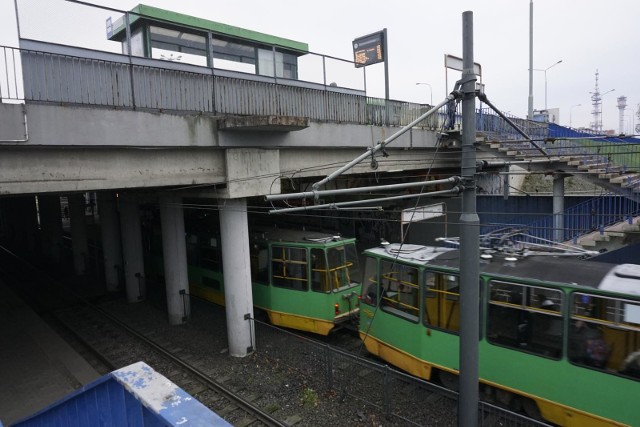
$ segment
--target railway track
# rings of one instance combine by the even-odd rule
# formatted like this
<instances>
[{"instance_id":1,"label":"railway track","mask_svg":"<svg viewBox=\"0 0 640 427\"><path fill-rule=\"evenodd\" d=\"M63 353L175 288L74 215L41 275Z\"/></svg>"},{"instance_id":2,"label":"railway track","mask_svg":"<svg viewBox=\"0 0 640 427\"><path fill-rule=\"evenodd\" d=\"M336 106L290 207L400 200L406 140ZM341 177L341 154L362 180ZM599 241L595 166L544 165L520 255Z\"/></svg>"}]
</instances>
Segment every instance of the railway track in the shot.
<instances>
[{"instance_id":1,"label":"railway track","mask_svg":"<svg viewBox=\"0 0 640 427\"><path fill-rule=\"evenodd\" d=\"M172 347L170 343L164 343L156 341L97 307L83 305L54 311L53 315L96 353L100 355L115 369L142 360L164 375L235 426L289 426L300 420L293 419L279 420L260 407L260 396L254 395L248 389L235 389L224 384L230 379L223 374L214 372L199 364L196 358L190 355L188 350Z\"/></svg>"},{"instance_id":2,"label":"railway track","mask_svg":"<svg viewBox=\"0 0 640 427\"><path fill-rule=\"evenodd\" d=\"M339 424L358 426L384 425L409 426L434 425L446 426L455 425L456 399L451 394L422 383L406 375L362 358L366 354L356 334L349 330L338 331L325 339L302 336L255 321L257 351L242 359L228 357L224 308L192 300L192 321L184 325L172 326L167 324L161 286L150 285L149 300L129 305L120 298L101 297L90 302L82 298L65 296L59 288L54 292L50 280L31 266L28 272L15 272L22 287L39 300L40 313L56 319L57 329L74 341L78 349L102 373L142 360L236 426L283 425L321 426ZM0 272L3 276L16 269L17 262L0 262ZM528 425L521 423L505 422L502 416L496 421L483 422L482 426ZM252 406L264 415L252 413ZM483 417L488 420L496 414Z\"/></svg>"},{"instance_id":3,"label":"railway track","mask_svg":"<svg viewBox=\"0 0 640 427\"><path fill-rule=\"evenodd\" d=\"M72 292L62 283L50 277L30 263L5 248L0 247L0 278L16 291L80 354L101 374L141 361L145 362L235 426L291 426L302 421L302 417L289 415L283 421L269 414L269 407L263 409L260 405L261 395L251 394L250 389L224 384L231 382L228 376L199 364L196 356L190 355L189 350L173 347L168 343L163 343L161 336L156 340L122 321L86 299Z\"/></svg>"}]
</instances>

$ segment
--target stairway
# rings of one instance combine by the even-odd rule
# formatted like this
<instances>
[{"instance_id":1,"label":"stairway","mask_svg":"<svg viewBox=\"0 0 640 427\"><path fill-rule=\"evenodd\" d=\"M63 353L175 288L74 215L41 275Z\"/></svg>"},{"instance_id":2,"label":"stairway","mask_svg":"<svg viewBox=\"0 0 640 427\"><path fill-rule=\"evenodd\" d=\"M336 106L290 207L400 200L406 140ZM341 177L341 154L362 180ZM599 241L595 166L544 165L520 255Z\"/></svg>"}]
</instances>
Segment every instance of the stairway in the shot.
<instances>
[{"instance_id":1,"label":"stairway","mask_svg":"<svg viewBox=\"0 0 640 427\"><path fill-rule=\"evenodd\" d=\"M551 139L547 138L544 142L537 142L538 147L526 140L495 140L501 136L478 133L482 137L477 145L479 151L507 162L516 162L520 166L528 170L553 174L557 173L577 176L612 193L620 195L636 204L640 203L640 176L639 169L640 157L633 153L637 146L634 142L613 140ZM635 241L640 232L639 213L640 205L634 207L633 212L616 212L616 215L607 216L611 223L599 224L599 230L586 232L566 243L579 245L586 249L604 252L615 250ZM611 159L620 159L624 161L624 165L614 163ZM630 215L636 216L629 220Z\"/></svg>"}]
</instances>

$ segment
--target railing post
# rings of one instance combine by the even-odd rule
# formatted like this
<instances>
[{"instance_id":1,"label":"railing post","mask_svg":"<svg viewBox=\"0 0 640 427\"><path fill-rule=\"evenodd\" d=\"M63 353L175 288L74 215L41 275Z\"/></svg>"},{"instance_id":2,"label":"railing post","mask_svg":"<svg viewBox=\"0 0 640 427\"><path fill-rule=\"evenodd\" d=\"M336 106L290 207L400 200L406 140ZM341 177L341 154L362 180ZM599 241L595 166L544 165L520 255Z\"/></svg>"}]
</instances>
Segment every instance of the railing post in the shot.
<instances>
[{"instance_id":1,"label":"railing post","mask_svg":"<svg viewBox=\"0 0 640 427\"><path fill-rule=\"evenodd\" d=\"M390 395L392 394L390 390L391 381L390 376L390 369L388 365L385 365L383 376L383 412L386 419L391 419L391 408Z\"/></svg>"},{"instance_id":2,"label":"railing post","mask_svg":"<svg viewBox=\"0 0 640 427\"><path fill-rule=\"evenodd\" d=\"M138 280L138 286L139 294L137 298L138 300L142 300L143 299L142 290L143 286L142 282L144 279L144 278L141 273L137 272L136 274L135 272L135 276Z\"/></svg>"},{"instance_id":3,"label":"railing post","mask_svg":"<svg viewBox=\"0 0 640 427\"><path fill-rule=\"evenodd\" d=\"M182 321L185 322L188 320L186 304L186 291L185 289L181 289L179 292L182 298L183 308L183 312Z\"/></svg>"},{"instance_id":4,"label":"railing post","mask_svg":"<svg viewBox=\"0 0 640 427\"><path fill-rule=\"evenodd\" d=\"M129 72L131 92L131 97L132 107L135 111L136 107L135 93L134 82L134 77L132 57L131 36L130 17L130 13L126 11L125 16L126 33L127 43L127 53L129 60Z\"/></svg>"},{"instance_id":5,"label":"railing post","mask_svg":"<svg viewBox=\"0 0 640 427\"><path fill-rule=\"evenodd\" d=\"M325 345L326 363L326 374L327 388L330 392L333 388L333 357L331 349L329 345Z\"/></svg>"}]
</instances>

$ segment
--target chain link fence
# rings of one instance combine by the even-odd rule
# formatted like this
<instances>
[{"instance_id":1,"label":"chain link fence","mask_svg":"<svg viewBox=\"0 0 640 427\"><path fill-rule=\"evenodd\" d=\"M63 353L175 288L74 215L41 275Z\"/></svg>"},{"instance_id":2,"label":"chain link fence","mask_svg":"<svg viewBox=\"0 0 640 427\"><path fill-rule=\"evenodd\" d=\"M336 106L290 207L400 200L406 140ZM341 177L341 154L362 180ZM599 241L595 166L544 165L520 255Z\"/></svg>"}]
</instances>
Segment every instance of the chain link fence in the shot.
<instances>
[{"instance_id":1,"label":"chain link fence","mask_svg":"<svg viewBox=\"0 0 640 427\"><path fill-rule=\"evenodd\" d=\"M358 355L356 350L361 347L352 341L345 346L350 347L357 347L353 352L339 348L333 345L287 331L256 320L256 350L291 373L302 377L309 386L334 395L342 402L352 400L375 409L394 425L421 426L457 426L458 393L399 371L378 361ZM495 426L534 427L548 425L485 402L480 402L478 410L478 426L483 427Z\"/></svg>"}]
</instances>

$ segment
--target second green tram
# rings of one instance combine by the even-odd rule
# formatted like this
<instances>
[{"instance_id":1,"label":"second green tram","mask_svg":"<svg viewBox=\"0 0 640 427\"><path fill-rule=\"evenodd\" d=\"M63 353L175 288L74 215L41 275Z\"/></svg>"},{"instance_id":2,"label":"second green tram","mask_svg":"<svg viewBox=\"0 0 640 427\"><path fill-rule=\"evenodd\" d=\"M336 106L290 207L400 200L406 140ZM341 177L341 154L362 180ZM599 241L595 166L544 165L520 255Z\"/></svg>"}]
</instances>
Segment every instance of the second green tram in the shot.
<instances>
[{"instance_id":1,"label":"second green tram","mask_svg":"<svg viewBox=\"0 0 640 427\"><path fill-rule=\"evenodd\" d=\"M338 326L344 325L351 321L355 324L358 320L360 285L360 273L355 239L322 232L271 228L250 232L250 250L253 304L256 309L265 312L271 324L293 329L325 335ZM200 229L186 235L189 288L191 294L221 305L225 304L224 290L226 273L222 271L222 249L220 239L213 234ZM153 270L163 274L161 242L157 240L152 258Z\"/></svg>"},{"instance_id":2,"label":"second green tram","mask_svg":"<svg viewBox=\"0 0 640 427\"><path fill-rule=\"evenodd\" d=\"M533 418L563 426L640 426L640 411L636 402L640 393L640 266L629 264L617 265L552 256L517 258L494 254L480 260L480 314L479 371L482 395L487 400L527 414ZM418 377L439 381L448 388L456 390L459 365L459 343L460 251L446 248L396 244L367 249L360 310L360 336L369 352Z\"/></svg>"}]
</instances>

